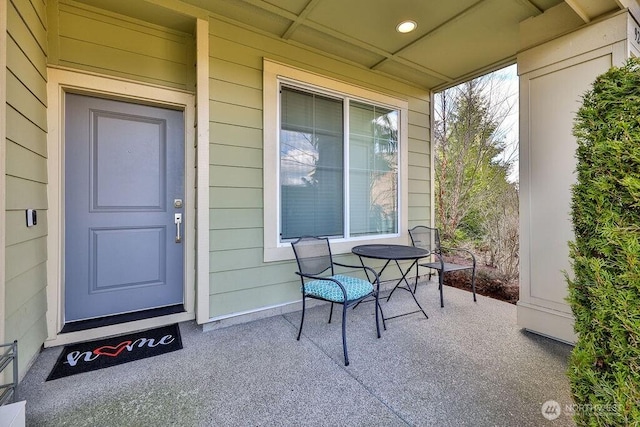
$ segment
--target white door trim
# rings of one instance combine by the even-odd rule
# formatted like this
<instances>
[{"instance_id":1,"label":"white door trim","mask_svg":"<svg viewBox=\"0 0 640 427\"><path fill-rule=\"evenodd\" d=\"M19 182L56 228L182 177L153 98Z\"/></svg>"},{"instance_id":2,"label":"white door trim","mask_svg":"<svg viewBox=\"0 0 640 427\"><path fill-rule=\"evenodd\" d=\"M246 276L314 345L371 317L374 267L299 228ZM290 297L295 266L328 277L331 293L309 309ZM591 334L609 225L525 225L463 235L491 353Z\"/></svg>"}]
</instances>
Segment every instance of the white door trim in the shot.
<instances>
[{"instance_id":1,"label":"white door trim","mask_svg":"<svg viewBox=\"0 0 640 427\"><path fill-rule=\"evenodd\" d=\"M208 231L208 223L203 229L196 224L196 136L194 127L189 124L195 123L196 111L194 94L138 82L67 69L49 67L48 72L48 162L48 207L47 314L47 347L131 331L195 318L196 269L196 229ZM185 230L184 296L186 313L182 313L59 335L64 323L64 137L64 96L67 92L141 103L185 111L185 187L186 223L191 225Z\"/></svg>"}]
</instances>

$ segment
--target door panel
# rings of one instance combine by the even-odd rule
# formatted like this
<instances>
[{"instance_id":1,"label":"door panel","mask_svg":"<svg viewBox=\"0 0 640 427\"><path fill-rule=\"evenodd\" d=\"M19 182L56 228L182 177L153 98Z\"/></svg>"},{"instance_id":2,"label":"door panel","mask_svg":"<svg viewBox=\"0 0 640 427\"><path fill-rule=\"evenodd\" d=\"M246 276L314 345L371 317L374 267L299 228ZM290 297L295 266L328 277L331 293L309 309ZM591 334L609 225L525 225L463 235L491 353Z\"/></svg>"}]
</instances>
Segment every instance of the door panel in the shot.
<instances>
[{"instance_id":1,"label":"door panel","mask_svg":"<svg viewBox=\"0 0 640 427\"><path fill-rule=\"evenodd\" d=\"M144 228L129 228L91 229L90 233L89 280L93 292L107 291L144 286L162 286L166 281L166 273L163 265L159 262L165 258L166 227L146 227ZM127 250L123 251L124 246Z\"/></svg>"},{"instance_id":2,"label":"door panel","mask_svg":"<svg viewBox=\"0 0 640 427\"><path fill-rule=\"evenodd\" d=\"M101 210L164 210L166 199L165 189L166 164L166 138L164 134L164 121L160 120L150 121L145 117L130 115L116 115L95 110L92 115L96 134L92 140L90 157L92 158L90 177L93 190L92 195L92 208L94 212Z\"/></svg>"},{"instance_id":3,"label":"door panel","mask_svg":"<svg viewBox=\"0 0 640 427\"><path fill-rule=\"evenodd\" d=\"M184 112L68 93L65 100L65 321L69 322L183 303L183 241L177 242L174 214L183 213L184 207L174 209L174 199L184 199Z\"/></svg>"}]
</instances>

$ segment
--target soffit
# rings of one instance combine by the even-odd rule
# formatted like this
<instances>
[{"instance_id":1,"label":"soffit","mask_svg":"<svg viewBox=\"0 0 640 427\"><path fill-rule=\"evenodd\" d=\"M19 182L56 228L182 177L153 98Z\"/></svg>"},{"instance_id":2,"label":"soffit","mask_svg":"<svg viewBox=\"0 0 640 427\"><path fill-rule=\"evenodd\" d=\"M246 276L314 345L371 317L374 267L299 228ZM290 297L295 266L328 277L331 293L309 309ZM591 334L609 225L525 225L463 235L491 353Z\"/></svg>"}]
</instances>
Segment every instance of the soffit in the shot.
<instances>
[{"instance_id":1,"label":"soffit","mask_svg":"<svg viewBox=\"0 0 640 427\"><path fill-rule=\"evenodd\" d=\"M610 11L617 6L623 6L622 3L619 3L614 0L566 0L566 2L583 21L587 23L591 21L595 18L604 14Z\"/></svg>"},{"instance_id":2,"label":"soffit","mask_svg":"<svg viewBox=\"0 0 640 427\"><path fill-rule=\"evenodd\" d=\"M452 1L420 0L179 0L172 2L165 0L78 0L85 3L142 19L162 21L157 23L166 25L166 16L157 13L165 4L179 4L206 10L215 16L228 22L278 38L286 42L306 47L372 70L386 74L424 88L442 88L510 63L514 62L521 45L520 23L531 18L544 18L544 13L553 8L570 6L571 12L581 17L577 22L587 23L601 15L623 8L624 0L460 0ZM409 34L399 34L395 29L398 23L406 19L414 20L418 25L417 29ZM184 17L176 13L177 22ZM542 35L535 40L545 40Z\"/></svg>"}]
</instances>

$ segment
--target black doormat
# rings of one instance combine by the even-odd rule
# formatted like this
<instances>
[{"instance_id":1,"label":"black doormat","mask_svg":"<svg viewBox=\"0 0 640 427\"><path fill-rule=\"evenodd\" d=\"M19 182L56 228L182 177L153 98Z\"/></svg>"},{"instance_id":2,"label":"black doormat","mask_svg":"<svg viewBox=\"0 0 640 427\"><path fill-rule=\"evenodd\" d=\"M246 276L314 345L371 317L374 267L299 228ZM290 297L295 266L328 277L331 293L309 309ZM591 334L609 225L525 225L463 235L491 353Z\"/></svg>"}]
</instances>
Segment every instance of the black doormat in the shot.
<instances>
[{"instance_id":1,"label":"black doormat","mask_svg":"<svg viewBox=\"0 0 640 427\"><path fill-rule=\"evenodd\" d=\"M57 379L67 376L114 366L136 360L155 356L182 349L182 343L178 324L172 325L120 336L65 346L46 381Z\"/></svg>"}]
</instances>

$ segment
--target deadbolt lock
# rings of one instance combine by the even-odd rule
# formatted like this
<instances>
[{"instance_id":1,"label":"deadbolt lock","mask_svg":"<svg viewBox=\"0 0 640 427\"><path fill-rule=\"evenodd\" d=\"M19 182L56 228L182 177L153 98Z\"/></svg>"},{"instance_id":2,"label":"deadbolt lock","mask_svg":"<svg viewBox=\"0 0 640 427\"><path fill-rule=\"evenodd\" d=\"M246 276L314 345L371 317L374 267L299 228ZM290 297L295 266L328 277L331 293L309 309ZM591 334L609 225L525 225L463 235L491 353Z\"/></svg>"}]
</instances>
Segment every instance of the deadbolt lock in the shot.
<instances>
[{"instance_id":1,"label":"deadbolt lock","mask_svg":"<svg viewBox=\"0 0 640 427\"><path fill-rule=\"evenodd\" d=\"M174 208L182 208L183 206L183 200L181 199L174 199Z\"/></svg>"}]
</instances>

